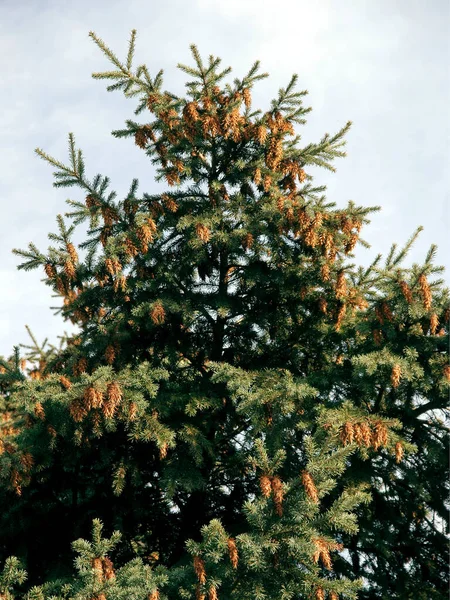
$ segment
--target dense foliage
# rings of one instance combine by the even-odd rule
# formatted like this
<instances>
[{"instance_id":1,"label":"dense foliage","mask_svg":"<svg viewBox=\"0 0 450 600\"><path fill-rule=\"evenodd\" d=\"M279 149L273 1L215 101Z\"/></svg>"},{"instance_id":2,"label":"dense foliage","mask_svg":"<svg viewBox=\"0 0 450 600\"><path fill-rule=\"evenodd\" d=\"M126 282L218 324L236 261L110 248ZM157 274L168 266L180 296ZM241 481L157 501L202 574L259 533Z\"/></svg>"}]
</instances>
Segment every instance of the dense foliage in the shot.
<instances>
[{"instance_id":1,"label":"dense foliage","mask_svg":"<svg viewBox=\"0 0 450 600\"><path fill-rule=\"evenodd\" d=\"M24 259L20 269L44 268L46 282L62 300L62 316L78 326L78 332L63 339L60 348L32 345L1 361L0 514L0 598L103 600L126 599L289 600L355 598L443 598L446 593L447 443L445 417L450 378L448 359L449 295L433 263L434 247L421 265L404 266L403 261L418 231L400 251L395 244L384 263L379 255L368 269L352 263L361 230L373 209L354 205L338 208L324 197L325 186L314 186L309 167L332 168L334 158L344 156L342 148L349 123L334 135L303 147L294 128L305 123L304 92L295 92L296 76L264 112L252 108L252 88L263 77L256 62L244 78L223 84L231 69L220 70L220 60L211 56L206 64L192 45L194 67L178 65L189 78L185 98L162 90L162 72L152 78L145 66L132 70L135 36L133 31L125 64L93 33L89 34L114 65L115 71L93 74L140 101L134 114L145 114L143 124L130 119L114 137L132 137L154 165L157 180L167 182L167 191L157 194L139 193L136 179L125 199L117 200L106 176L86 177L83 156L70 133L68 166L38 149L37 153L55 168L55 187L79 186L84 192L85 202L69 200L70 212L58 218L58 233L49 235L53 244L45 254L34 245L14 251ZM88 227L84 241L76 245L73 236Z\"/></svg>"}]
</instances>

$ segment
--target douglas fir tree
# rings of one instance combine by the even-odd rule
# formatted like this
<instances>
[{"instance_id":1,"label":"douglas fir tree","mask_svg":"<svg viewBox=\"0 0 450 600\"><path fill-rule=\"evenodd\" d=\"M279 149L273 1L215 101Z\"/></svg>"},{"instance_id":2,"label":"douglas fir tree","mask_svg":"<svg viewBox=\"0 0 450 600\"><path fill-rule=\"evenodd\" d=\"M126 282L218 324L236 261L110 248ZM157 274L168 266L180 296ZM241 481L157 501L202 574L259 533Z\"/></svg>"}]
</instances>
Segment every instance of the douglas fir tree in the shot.
<instances>
[{"instance_id":1,"label":"douglas fir tree","mask_svg":"<svg viewBox=\"0 0 450 600\"><path fill-rule=\"evenodd\" d=\"M444 420L450 377L448 358L449 294L435 275L432 247L424 264L405 268L401 262L415 235L402 251L393 248L383 265L379 256L369 268L357 268L351 261L362 228L373 210L350 203L343 209L325 201L324 187L314 186L308 168L317 165L333 170L332 160L340 156L350 122L334 136L326 134L320 142L302 147L293 127L305 123L304 92L295 92L295 75L266 112L252 109L252 87L263 77L256 62L245 77L224 85L230 69L220 70L220 60L211 56L206 64L192 45L193 66L178 65L189 76L186 98L162 90L162 72L152 77L144 65L132 71L135 31L123 64L94 33L89 34L113 64L115 71L93 74L140 101L134 114L143 116L142 124L130 119L114 137L132 137L154 166L157 180L168 184L163 194L140 193L135 179L125 199L117 201L106 176L87 178L82 154L70 133L68 166L38 149L36 153L55 168L55 187L79 186L84 192L84 202L68 200L72 212L58 218L58 233L49 235L54 245L44 254L31 243L19 268L42 268L48 284L62 300L62 316L79 327L58 350L30 347L21 370L19 351L3 364L0 382L3 422L0 443L0 561L5 564L0 580L0 598L103 600L129 599L280 600L374 598L443 598L446 591L446 429ZM76 248L73 235L77 225L89 223L86 240Z\"/></svg>"}]
</instances>

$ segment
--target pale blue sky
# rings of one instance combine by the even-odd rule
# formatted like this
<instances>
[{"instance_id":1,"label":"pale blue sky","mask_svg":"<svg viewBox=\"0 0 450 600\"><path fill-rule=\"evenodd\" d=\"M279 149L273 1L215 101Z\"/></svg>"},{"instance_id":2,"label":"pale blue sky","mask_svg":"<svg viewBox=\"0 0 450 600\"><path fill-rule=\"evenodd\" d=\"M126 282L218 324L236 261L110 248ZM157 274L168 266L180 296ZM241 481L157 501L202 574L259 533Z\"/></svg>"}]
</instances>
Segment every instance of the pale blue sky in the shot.
<instances>
[{"instance_id":1,"label":"pale blue sky","mask_svg":"<svg viewBox=\"0 0 450 600\"><path fill-rule=\"evenodd\" d=\"M65 198L83 199L81 189L52 189L52 169L33 154L37 146L65 162L67 155L67 133L72 131L85 156L88 178L100 172L111 177L113 189L123 196L134 176L140 178L140 191L151 191L154 185L152 166L130 140L116 140L109 134L133 116L134 100L126 100L120 92L107 94L104 83L91 79L91 72L109 69L109 64L87 35L92 29L123 59L132 27L138 29L136 63L146 62L152 74L164 67L166 88L181 93L184 77L176 68L176 63L190 61L189 44L195 42L203 55L216 54L241 77L257 58L271 77L260 84L254 96L257 105L264 109L294 72L299 74L299 88L310 90L306 102L314 108L301 132L305 143L318 140L325 132L334 133L350 119L354 124L347 138L348 157L339 161L334 175L318 170L315 181L328 184L328 198L341 205L350 199L362 205L380 205L384 208L363 231L363 237L373 245L371 251L357 250L357 256L362 263L381 250L385 254L393 240L402 244L420 223L425 228L411 255L411 261L421 261L432 242L439 244L438 263L446 265L448 282L450 262L449 225L449 44L450 6L447 0L342 0L338 2L301 0L154 0L0 1L0 200L2 211L0 246L0 354L9 354L13 344L27 341L24 325L29 324L40 340L47 335L52 342L67 326L48 308L55 303L48 288L40 281L43 273L16 271L18 259L10 253L13 247L25 248L30 240L47 249L47 232L55 230L55 214L66 211Z\"/></svg>"}]
</instances>

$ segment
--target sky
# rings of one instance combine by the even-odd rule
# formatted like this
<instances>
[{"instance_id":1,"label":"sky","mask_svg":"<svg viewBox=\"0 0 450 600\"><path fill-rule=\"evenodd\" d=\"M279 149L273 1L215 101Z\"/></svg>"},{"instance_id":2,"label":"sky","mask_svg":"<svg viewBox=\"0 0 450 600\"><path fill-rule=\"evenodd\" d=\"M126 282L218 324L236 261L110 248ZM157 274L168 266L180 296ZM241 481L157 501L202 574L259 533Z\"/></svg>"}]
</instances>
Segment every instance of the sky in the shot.
<instances>
[{"instance_id":1,"label":"sky","mask_svg":"<svg viewBox=\"0 0 450 600\"><path fill-rule=\"evenodd\" d=\"M260 83L253 94L255 106L265 109L294 73L299 75L298 89L307 89L306 105L314 108L299 131L303 144L319 140L325 132L336 133L349 119L354 123L347 137L347 157L336 162L337 173L315 170L315 183L327 185L327 198L342 207L350 200L360 205L382 207L362 233L372 249L356 249L356 263L365 264L379 252L386 254L393 242L403 244L420 224L425 226L407 262L422 262L431 244L438 244L437 263L446 266L445 281L450 281L449 190L450 91L449 46L450 3L446 0L360 0L320 1L300 0L95 0L38 0L0 0L0 299L0 355L9 355L14 345L28 342L25 324L29 325L40 342L46 337L53 343L69 326L49 308L59 304L42 281L42 271L17 271L20 258L12 254L12 248L25 248L33 241L44 252L49 244L47 234L55 229L56 215L67 211L66 199L84 200L83 190L76 188L53 189L52 168L34 154L36 146L65 163L68 157L67 144L68 133L73 131L77 145L83 150L88 179L99 173L109 176L119 198L126 194L133 178L140 178L140 191L155 191L153 166L131 140L115 140L109 132L123 127L126 118L132 118L136 103L119 92L107 93L105 82L92 79L91 72L109 70L110 64L88 35L92 29L123 60L126 56L131 29L137 29L135 65L146 63L152 75L163 67L166 79L163 88L182 95L185 78L175 65L191 61L189 45L195 43L205 58L211 54L221 57L223 67L233 66L232 76L242 77L257 59L271 77Z\"/></svg>"}]
</instances>

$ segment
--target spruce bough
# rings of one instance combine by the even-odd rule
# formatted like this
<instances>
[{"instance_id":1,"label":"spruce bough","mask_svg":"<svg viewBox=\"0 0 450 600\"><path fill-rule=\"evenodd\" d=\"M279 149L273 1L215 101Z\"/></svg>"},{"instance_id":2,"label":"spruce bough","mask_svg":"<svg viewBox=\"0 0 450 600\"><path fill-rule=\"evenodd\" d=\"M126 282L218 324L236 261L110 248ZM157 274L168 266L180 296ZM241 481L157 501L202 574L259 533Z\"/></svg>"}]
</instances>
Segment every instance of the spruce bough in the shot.
<instances>
[{"instance_id":1,"label":"spruce bough","mask_svg":"<svg viewBox=\"0 0 450 600\"><path fill-rule=\"evenodd\" d=\"M434 246L423 264L405 268L402 262L418 231L401 251L394 245L383 265L379 255L367 269L351 263L362 227L376 208L350 204L341 210L325 199L323 186L315 186L308 168L318 165L333 171L332 160L342 156L348 124L335 134L302 148L293 127L305 124L304 94L296 91L296 75L264 112L252 108L252 88L263 77L256 62L244 78L223 84L231 69L220 70L220 59L210 56L206 64L192 45L193 66L177 65L188 77L186 98L162 90L162 71L153 78L144 64L133 71L134 30L124 64L93 32L91 37L115 67L92 77L112 80L108 88L139 99L135 115L144 115L142 124L130 119L114 137L130 137L147 154L167 192L140 195L134 179L125 200L117 200L106 176L86 177L83 156L70 133L68 165L37 149L37 154L55 168L55 187L81 187L85 202L68 200L71 212L57 218L58 233L49 235L53 245L45 254L34 245L15 252L24 259L19 269L43 268L46 282L62 300L62 316L78 326L78 333L64 338L60 348L39 346L35 339L22 360L18 348L10 359L1 361L0 387L3 422L1 432L0 555L5 565L0 580L2 598L105 600L120 598L148 599L332 600L358 598L442 598L445 587L445 559L436 555L445 544L445 483L440 475L445 465L446 427L439 417L445 410L450 378L448 359L449 295L433 263ZM87 222L86 240L76 246L73 233ZM390 533L383 539L376 530L380 524ZM423 544L413 552L415 535Z\"/></svg>"}]
</instances>

